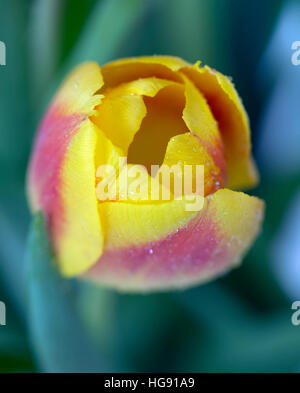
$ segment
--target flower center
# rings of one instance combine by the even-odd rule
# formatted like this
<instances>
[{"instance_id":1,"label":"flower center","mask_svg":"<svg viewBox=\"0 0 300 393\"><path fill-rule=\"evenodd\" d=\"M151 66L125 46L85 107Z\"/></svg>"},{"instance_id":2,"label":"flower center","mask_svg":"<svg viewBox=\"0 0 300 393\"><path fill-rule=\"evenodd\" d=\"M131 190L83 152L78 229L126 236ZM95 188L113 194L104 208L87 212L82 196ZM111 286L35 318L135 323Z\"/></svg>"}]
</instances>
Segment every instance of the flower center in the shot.
<instances>
[{"instance_id":1,"label":"flower center","mask_svg":"<svg viewBox=\"0 0 300 393\"><path fill-rule=\"evenodd\" d=\"M171 138L177 135L189 132L188 128L182 118L182 115L185 104L185 100L182 86L174 85L165 88L159 91L155 97L144 97L144 101L147 109L147 113L142 122L140 129L135 135L133 140L129 147L127 160L129 164L137 164L144 165L151 174L151 165L157 165L161 166L163 162L168 144Z\"/></svg>"}]
</instances>

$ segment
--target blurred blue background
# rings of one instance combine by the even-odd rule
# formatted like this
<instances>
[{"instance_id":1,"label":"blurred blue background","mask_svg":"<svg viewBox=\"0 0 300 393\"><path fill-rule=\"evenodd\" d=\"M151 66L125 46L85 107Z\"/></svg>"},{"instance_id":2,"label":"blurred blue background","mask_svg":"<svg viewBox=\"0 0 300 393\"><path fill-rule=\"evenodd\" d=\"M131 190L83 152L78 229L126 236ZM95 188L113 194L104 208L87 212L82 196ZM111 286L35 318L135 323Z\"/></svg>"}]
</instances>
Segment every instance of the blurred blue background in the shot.
<instances>
[{"instance_id":1,"label":"blurred blue background","mask_svg":"<svg viewBox=\"0 0 300 393\"><path fill-rule=\"evenodd\" d=\"M6 66L0 66L0 298L6 305L7 326L0 326L0 371L78 371L243 372L300 372L300 328L291 324L291 303L300 297L300 67L292 64L292 43L300 40L300 1L293 0L41 0L0 0L0 40L6 44ZM40 118L61 80L74 65L85 60L96 60L101 64L117 58L145 54L166 54L178 56L192 62L199 60L232 77L250 116L254 154L261 174L261 182L258 188L250 191L266 200L267 208L263 231L240 268L212 283L182 292L147 295L123 295L85 283L62 280L48 262L45 251L48 245L37 221L28 240L30 218L25 196L25 173L33 137ZM45 244L43 249L25 252L27 243L29 248L35 240ZM40 267L31 263L34 258L41 261Z\"/></svg>"}]
</instances>

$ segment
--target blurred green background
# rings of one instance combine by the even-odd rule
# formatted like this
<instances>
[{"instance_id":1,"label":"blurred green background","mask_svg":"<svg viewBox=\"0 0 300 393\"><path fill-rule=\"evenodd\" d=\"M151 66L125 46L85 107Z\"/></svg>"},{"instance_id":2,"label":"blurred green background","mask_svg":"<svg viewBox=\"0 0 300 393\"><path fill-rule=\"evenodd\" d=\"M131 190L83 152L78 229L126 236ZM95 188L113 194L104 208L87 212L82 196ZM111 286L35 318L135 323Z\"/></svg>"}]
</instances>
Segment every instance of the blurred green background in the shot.
<instances>
[{"instance_id":1,"label":"blurred green background","mask_svg":"<svg viewBox=\"0 0 300 393\"><path fill-rule=\"evenodd\" d=\"M6 65L0 67L0 300L6 302L7 326L0 326L0 372L40 371L193 372L300 372L300 328L291 324L291 303L300 298L300 68L291 63L291 44L300 39L300 1L290 0L0 0L0 40L6 44ZM267 208L263 231L241 266L226 276L209 284L182 292L147 295L123 295L74 280L68 281L59 278L48 259L48 246L41 218L36 218L28 241L30 220L24 189L25 173L33 137L40 118L61 80L74 65L84 60L95 60L102 63L121 57L145 54L167 54L179 56L192 62L199 59L233 78L250 116L254 154L261 172L261 182L258 188L250 191L266 200ZM35 242L41 244L41 248L32 247Z\"/></svg>"}]
</instances>

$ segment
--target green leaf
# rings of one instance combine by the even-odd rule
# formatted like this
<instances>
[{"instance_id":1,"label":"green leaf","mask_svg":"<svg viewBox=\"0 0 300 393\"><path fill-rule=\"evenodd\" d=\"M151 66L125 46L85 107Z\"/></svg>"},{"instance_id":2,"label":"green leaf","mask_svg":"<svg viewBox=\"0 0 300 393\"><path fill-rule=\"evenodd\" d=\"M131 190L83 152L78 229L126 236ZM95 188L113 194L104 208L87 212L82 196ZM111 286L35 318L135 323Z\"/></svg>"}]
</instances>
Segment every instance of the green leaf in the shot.
<instances>
[{"instance_id":1,"label":"green leaf","mask_svg":"<svg viewBox=\"0 0 300 393\"><path fill-rule=\"evenodd\" d=\"M7 366L4 361L9 359L11 363L9 368L32 367L32 363L29 354L30 354L28 344L25 337L23 332L18 329L10 327L8 321L6 326L1 326L0 331L0 371L5 371Z\"/></svg>"},{"instance_id":2,"label":"green leaf","mask_svg":"<svg viewBox=\"0 0 300 393\"><path fill-rule=\"evenodd\" d=\"M20 317L24 320L24 297L25 293L24 280L24 274L23 263L25 244L25 232L19 219L18 221L11 210L11 206L6 203L6 211L3 209L0 210L0 237L1 241L0 254L0 269L1 287L5 289L6 294L9 295L10 299L17 311ZM1 201L3 204L3 200L1 197Z\"/></svg>"},{"instance_id":3,"label":"green leaf","mask_svg":"<svg viewBox=\"0 0 300 393\"><path fill-rule=\"evenodd\" d=\"M26 327L24 320L20 321L19 316L16 312L17 311L14 305L7 296L8 292L7 293L1 281L0 290L0 301L4 303L4 309L2 304L1 307L1 312L5 311L5 325L0 325L0 372L33 371L34 369ZM3 322L2 317L1 320Z\"/></svg>"},{"instance_id":4,"label":"green leaf","mask_svg":"<svg viewBox=\"0 0 300 393\"><path fill-rule=\"evenodd\" d=\"M39 212L34 218L30 233L26 260L28 287L28 321L34 349L39 363L43 371L54 372L107 372L111 367L108 361L103 358L90 338L75 304L77 283L72 281L61 278L55 266L55 261L51 252L43 215Z\"/></svg>"},{"instance_id":5,"label":"green leaf","mask_svg":"<svg viewBox=\"0 0 300 393\"><path fill-rule=\"evenodd\" d=\"M60 38L61 50L60 58L60 62L64 62L68 57L82 31L83 27L88 19L95 5L99 0L64 0L64 9L63 16L62 33Z\"/></svg>"},{"instance_id":6,"label":"green leaf","mask_svg":"<svg viewBox=\"0 0 300 393\"><path fill-rule=\"evenodd\" d=\"M221 0L213 0L207 1L191 0L187 1L177 0L166 0L163 2L158 2L159 10L158 20L160 24L160 28L161 36L159 41L162 48L163 53L176 55L181 57L188 61L193 62L200 60L204 63L216 68L221 71L226 72L230 69L230 60L227 48L230 38L228 35L229 16L231 11L228 3Z\"/></svg>"},{"instance_id":7,"label":"green leaf","mask_svg":"<svg viewBox=\"0 0 300 393\"><path fill-rule=\"evenodd\" d=\"M89 19L74 49L68 62L68 66L71 67L83 61L90 60L98 61L101 64L113 58L122 44L131 32L139 20L143 9L147 1L143 0L107 0L105 1L100 1L92 11Z\"/></svg>"},{"instance_id":8,"label":"green leaf","mask_svg":"<svg viewBox=\"0 0 300 393\"><path fill-rule=\"evenodd\" d=\"M10 186L6 184L0 186L0 271L1 289L3 289L22 320L24 323L25 317L25 296L24 273L24 254L26 246L26 240L30 218L26 206L23 184L12 179Z\"/></svg>"},{"instance_id":9,"label":"green leaf","mask_svg":"<svg viewBox=\"0 0 300 393\"><path fill-rule=\"evenodd\" d=\"M242 302L239 298L232 295L230 291L222 289L220 282L210 284L181 293L175 294L175 298L190 314L198 325L198 330L202 332L202 336L196 335L192 337L184 337L185 342L184 365L180 364L180 372L291 372L296 371L300 363L300 345L298 328L292 325L291 318L292 312L289 306L281 310L277 309L277 313L271 312L261 313L250 308L248 304Z\"/></svg>"},{"instance_id":10,"label":"green leaf","mask_svg":"<svg viewBox=\"0 0 300 393\"><path fill-rule=\"evenodd\" d=\"M27 355L27 349L28 351L26 340L25 342L24 336L14 329L14 330L9 328L8 326L1 326L0 333L0 352L1 356L13 354L15 357Z\"/></svg>"},{"instance_id":11,"label":"green leaf","mask_svg":"<svg viewBox=\"0 0 300 393\"><path fill-rule=\"evenodd\" d=\"M56 72L59 59L61 41L60 39L62 28L62 12L65 1L59 0L37 0L32 4L30 18L29 42L31 85L31 91L35 102L38 102L42 93L52 79Z\"/></svg>"},{"instance_id":12,"label":"green leaf","mask_svg":"<svg viewBox=\"0 0 300 393\"><path fill-rule=\"evenodd\" d=\"M0 40L4 42L6 47L6 66L0 66L0 134L0 168L1 182L2 186L14 179L23 179L26 159L29 149L30 138L27 136L32 134L30 118L30 107L28 77L28 61L26 47L26 36L28 17L28 2L16 0L9 1L1 1L0 26Z\"/></svg>"}]
</instances>

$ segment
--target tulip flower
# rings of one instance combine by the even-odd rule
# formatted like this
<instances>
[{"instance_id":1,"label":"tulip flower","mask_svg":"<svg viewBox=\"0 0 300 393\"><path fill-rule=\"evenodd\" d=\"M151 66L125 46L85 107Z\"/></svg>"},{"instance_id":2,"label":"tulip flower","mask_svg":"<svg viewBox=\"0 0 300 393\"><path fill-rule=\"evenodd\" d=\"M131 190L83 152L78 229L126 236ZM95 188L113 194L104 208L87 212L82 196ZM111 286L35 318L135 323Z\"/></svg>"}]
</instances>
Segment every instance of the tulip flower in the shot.
<instances>
[{"instance_id":1,"label":"tulip flower","mask_svg":"<svg viewBox=\"0 0 300 393\"><path fill-rule=\"evenodd\" d=\"M192 65L178 58L166 56L154 56L117 60L101 67L93 62L82 64L71 73L59 90L42 121L35 141L28 173L28 192L32 212L42 211L45 216L51 242L61 274L66 277L78 277L98 282L104 285L127 291L153 291L192 286L215 278L239 264L260 230L264 207L263 201L237 190L254 186L259 179L251 154L250 132L248 118L241 101L230 79L208 66ZM116 169L114 180L121 176L120 159L125 157L129 167L142 166L147 181L153 177L149 170L150 166L175 165L198 165L204 167L201 210L186 209L187 199L185 195L180 198L172 194L169 200L147 200L148 190L137 197L131 188L131 199L123 198L117 186L115 196L106 200L99 198L99 188L111 175L98 169L105 164ZM165 186L159 182L160 191ZM131 181L126 174L125 180Z\"/></svg>"}]
</instances>

